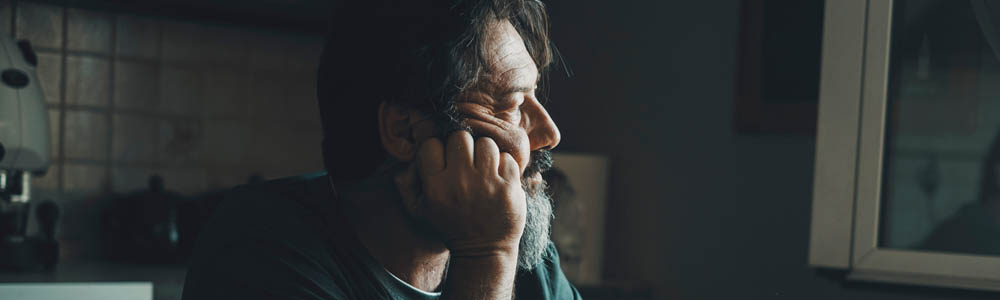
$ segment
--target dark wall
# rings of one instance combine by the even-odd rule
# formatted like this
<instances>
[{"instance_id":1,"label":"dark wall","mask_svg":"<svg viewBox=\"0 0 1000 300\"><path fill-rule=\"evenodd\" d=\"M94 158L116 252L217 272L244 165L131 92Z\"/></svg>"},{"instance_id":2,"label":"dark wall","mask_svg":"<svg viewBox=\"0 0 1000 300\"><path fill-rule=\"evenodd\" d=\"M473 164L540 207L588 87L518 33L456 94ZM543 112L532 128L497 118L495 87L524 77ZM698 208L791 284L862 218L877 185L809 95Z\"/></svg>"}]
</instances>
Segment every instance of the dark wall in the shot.
<instances>
[{"instance_id":1,"label":"dark wall","mask_svg":"<svg viewBox=\"0 0 1000 300\"><path fill-rule=\"evenodd\" d=\"M609 201L605 279L617 281L645 282L654 285L659 297L671 299L988 299L998 295L874 284L848 284L816 275L807 265L807 255L815 138L800 136L742 136L732 131L733 81L735 77L739 23L739 1L612 1L580 0L556 4L553 20L553 35L576 75L570 78L554 73L549 109L565 137L559 150L600 153L611 157L613 166Z\"/></svg>"}]
</instances>

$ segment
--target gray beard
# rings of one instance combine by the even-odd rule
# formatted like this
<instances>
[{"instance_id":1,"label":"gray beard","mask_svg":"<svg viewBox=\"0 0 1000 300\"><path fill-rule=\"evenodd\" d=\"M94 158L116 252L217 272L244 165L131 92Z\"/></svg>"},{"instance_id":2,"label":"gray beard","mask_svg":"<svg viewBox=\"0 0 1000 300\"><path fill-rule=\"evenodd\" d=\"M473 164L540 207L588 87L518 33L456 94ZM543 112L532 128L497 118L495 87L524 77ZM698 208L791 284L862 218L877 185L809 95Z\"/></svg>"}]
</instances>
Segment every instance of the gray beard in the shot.
<instances>
[{"instance_id":1,"label":"gray beard","mask_svg":"<svg viewBox=\"0 0 1000 300\"><path fill-rule=\"evenodd\" d=\"M545 258L545 254L550 242L550 236L551 222L554 216L551 199L546 190L546 185L544 181L540 181L540 183L532 185L525 183L522 184L526 197L527 209L526 222L519 245L518 269L530 271L543 262Z\"/></svg>"}]
</instances>

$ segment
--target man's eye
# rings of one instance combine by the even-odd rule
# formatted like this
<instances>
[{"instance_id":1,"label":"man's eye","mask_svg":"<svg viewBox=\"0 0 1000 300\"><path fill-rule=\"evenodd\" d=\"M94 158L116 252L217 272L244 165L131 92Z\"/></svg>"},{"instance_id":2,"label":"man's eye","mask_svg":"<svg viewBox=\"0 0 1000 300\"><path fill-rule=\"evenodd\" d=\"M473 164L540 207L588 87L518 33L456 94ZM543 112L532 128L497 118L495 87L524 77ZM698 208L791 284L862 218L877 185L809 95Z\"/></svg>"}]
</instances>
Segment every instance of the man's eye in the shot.
<instances>
[{"instance_id":1,"label":"man's eye","mask_svg":"<svg viewBox=\"0 0 1000 300\"><path fill-rule=\"evenodd\" d=\"M523 102L523 97L512 97L502 101L497 102L495 107L495 111L500 112L504 112L515 111L519 109Z\"/></svg>"},{"instance_id":2,"label":"man's eye","mask_svg":"<svg viewBox=\"0 0 1000 300\"><path fill-rule=\"evenodd\" d=\"M521 117L522 114L518 108L515 108L510 110L503 112L497 114L496 117L502 120L504 120L508 122L515 123L515 124L520 123Z\"/></svg>"},{"instance_id":3,"label":"man's eye","mask_svg":"<svg viewBox=\"0 0 1000 300\"><path fill-rule=\"evenodd\" d=\"M494 111L496 117L504 120L511 121L515 121L520 115L520 105L515 101L509 101L495 107Z\"/></svg>"},{"instance_id":4,"label":"man's eye","mask_svg":"<svg viewBox=\"0 0 1000 300\"><path fill-rule=\"evenodd\" d=\"M519 106L515 105L505 105L497 107L496 111L500 113L507 113L517 111L519 110Z\"/></svg>"}]
</instances>

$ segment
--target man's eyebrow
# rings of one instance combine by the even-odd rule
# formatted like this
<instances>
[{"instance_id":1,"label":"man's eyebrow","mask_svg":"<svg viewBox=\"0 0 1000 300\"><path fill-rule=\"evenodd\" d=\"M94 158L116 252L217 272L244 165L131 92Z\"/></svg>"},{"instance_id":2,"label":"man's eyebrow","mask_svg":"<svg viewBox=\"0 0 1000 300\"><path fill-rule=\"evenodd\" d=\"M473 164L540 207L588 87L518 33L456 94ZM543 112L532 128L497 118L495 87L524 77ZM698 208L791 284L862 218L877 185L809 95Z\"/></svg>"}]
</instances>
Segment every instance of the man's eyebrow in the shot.
<instances>
[{"instance_id":1,"label":"man's eyebrow","mask_svg":"<svg viewBox=\"0 0 1000 300\"><path fill-rule=\"evenodd\" d=\"M514 87L508 88L502 91L502 95L509 95L515 93L524 93L531 92L536 89L536 86L516 86Z\"/></svg>"}]
</instances>

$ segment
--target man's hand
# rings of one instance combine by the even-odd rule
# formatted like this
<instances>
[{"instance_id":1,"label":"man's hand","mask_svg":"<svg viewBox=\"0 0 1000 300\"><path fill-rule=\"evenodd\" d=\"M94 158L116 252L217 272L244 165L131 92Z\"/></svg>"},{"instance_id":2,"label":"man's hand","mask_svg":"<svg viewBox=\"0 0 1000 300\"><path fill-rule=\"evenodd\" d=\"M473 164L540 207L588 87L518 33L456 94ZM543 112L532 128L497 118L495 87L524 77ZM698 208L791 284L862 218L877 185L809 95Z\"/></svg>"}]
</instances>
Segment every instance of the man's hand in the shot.
<instances>
[{"instance_id":1,"label":"man's hand","mask_svg":"<svg viewBox=\"0 0 1000 300\"><path fill-rule=\"evenodd\" d=\"M450 136L446 146L434 137L421 143L415 162L408 173L397 177L397 183L403 196L405 204L410 213L423 218L442 236L451 254L451 261L443 295L443 299L511 299L514 277L516 270L519 241L525 225L526 211L526 199L521 185L520 168L511 154L501 152L493 139L484 137L474 141L470 133L466 131L457 131ZM414 193L415 178L418 174L423 197L417 197Z\"/></svg>"},{"instance_id":2,"label":"man's hand","mask_svg":"<svg viewBox=\"0 0 1000 300\"><path fill-rule=\"evenodd\" d=\"M525 225L526 205L524 192L521 187L520 169L511 154L501 152L492 138L482 137L475 141L468 131L457 131L450 136L446 145L433 138L423 142L418 152L416 166L421 181L424 203L417 203L412 206L418 214L426 218L437 231L443 235L445 242L453 256L480 256L517 253L517 246Z\"/></svg>"}]
</instances>

